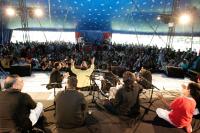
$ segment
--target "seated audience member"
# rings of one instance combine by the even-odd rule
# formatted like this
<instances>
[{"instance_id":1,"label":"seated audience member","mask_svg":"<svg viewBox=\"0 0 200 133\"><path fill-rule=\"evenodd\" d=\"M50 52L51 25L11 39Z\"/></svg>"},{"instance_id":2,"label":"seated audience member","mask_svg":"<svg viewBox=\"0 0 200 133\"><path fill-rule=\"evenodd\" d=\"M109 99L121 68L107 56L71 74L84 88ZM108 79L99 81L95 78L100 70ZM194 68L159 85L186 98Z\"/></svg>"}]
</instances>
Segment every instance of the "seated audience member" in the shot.
<instances>
[{"instance_id":1,"label":"seated audience member","mask_svg":"<svg viewBox=\"0 0 200 133\"><path fill-rule=\"evenodd\" d=\"M43 109L43 105L40 103L36 103L28 94L24 93L21 92L22 89L24 84L22 78L21 78L17 75L9 75L11 76L7 76L4 82L4 89L0 94L0 132L27 132L31 130L36 123L40 117L41 113Z\"/></svg>"},{"instance_id":2,"label":"seated audience member","mask_svg":"<svg viewBox=\"0 0 200 133\"><path fill-rule=\"evenodd\" d=\"M77 81L76 77L72 76L70 77L69 77L67 81L66 90L61 92L57 94L55 101L56 105L56 114L55 116L56 120L56 124L57 128L61 128L66 129L71 128L75 128L83 125L84 123L87 112L87 104L83 94L77 91Z\"/></svg>"},{"instance_id":3,"label":"seated audience member","mask_svg":"<svg viewBox=\"0 0 200 133\"><path fill-rule=\"evenodd\" d=\"M71 70L75 75L76 73L77 79L78 81L77 86L79 89L83 89L83 91L85 87L86 88L90 86L90 77L94 69L94 64L95 58L92 58L91 61L91 65L89 69L88 66L86 62L87 61L82 61L82 63L80 67L80 69L75 68L74 63L75 63L71 58Z\"/></svg>"},{"instance_id":4,"label":"seated audience member","mask_svg":"<svg viewBox=\"0 0 200 133\"><path fill-rule=\"evenodd\" d=\"M141 86L134 81L136 81L135 77L131 72L127 71L123 73L123 80L124 84L117 92L114 99L110 99L109 101L106 101L103 103L105 108L112 113L116 115L121 115L126 116L133 117L139 114L139 93L142 88L142 86Z\"/></svg>"},{"instance_id":5,"label":"seated audience member","mask_svg":"<svg viewBox=\"0 0 200 133\"><path fill-rule=\"evenodd\" d=\"M143 67L142 67L139 73L139 76L137 76L137 82L141 85L142 85L144 89L151 89L152 85L152 76L151 72Z\"/></svg>"},{"instance_id":6,"label":"seated audience member","mask_svg":"<svg viewBox=\"0 0 200 133\"><path fill-rule=\"evenodd\" d=\"M198 109L199 104L200 103L196 103L196 99L199 102L199 85L196 83L189 83L187 87L182 86L182 94L183 96L177 98L171 103L169 103L164 99L162 95L158 94L157 94L158 96L162 101L170 110L170 111L164 109L158 108L156 111L157 115L161 118L167 121L171 124L178 128L185 128L187 132L187 133L191 133L192 132L192 128L191 124L193 115L195 111L195 109L196 105Z\"/></svg>"},{"instance_id":7,"label":"seated audience member","mask_svg":"<svg viewBox=\"0 0 200 133\"><path fill-rule=\"evenodd\" d=\"M187 71L189 64L189 62L185 59L177 66L181 67L182 70Z\"/></svg>"}]
</instances>

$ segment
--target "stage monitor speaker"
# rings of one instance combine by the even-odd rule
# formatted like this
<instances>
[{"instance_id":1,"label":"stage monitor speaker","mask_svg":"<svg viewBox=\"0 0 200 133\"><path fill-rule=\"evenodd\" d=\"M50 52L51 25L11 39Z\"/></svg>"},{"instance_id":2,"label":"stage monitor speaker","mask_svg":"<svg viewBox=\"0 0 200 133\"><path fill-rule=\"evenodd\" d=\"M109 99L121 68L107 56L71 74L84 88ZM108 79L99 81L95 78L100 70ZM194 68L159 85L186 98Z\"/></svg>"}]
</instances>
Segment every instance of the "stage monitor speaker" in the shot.
<instances>
[{"instance_id":1,"label":"stage monitor speaker","mask_svg":"<svg viewBox=\"0 0 200 133\"><path fill-rule=\"evenodd\" d=\"M22 77L27 76L31 76L31 71L32 73L31 69L31 65L29 64L24 64L22 65L11 65L10 73L13 74L17 74Z\"/></svg>"},{"instance_id":2,"label":"stage monitor speaker","mask_svg":"<svg viewBox=\"0 0 200 133\"><path fill-rule=\"evenodd\" d=\"M168 66L167 67L166 73L168 77L182 78L184 78L185 74L184 76L184 71L180 68L182 67L178 67Z\"/></svg>"}]
</instances>

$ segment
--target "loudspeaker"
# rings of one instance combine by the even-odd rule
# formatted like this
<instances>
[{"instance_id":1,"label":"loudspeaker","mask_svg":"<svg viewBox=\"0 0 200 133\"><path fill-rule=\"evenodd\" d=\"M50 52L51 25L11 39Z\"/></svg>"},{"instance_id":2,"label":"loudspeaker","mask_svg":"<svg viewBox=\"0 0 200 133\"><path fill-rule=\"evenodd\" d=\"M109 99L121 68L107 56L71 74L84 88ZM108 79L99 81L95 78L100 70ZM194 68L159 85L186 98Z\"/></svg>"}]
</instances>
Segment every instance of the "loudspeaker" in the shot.
<instances>
[{"instance_id":1,"label":"loudspeaker","mask_svg":"<svg viewBox=\"0 0 200 133\"><path fill-rule=\"evenodd\" d=\"M25 64L23 65L12 65L10 71L11 74L17 74L22 77L25 76L31 76L31 71L32 73L31 69L31 65L29 64Z\"/></svg>"},{"instance_id":2,"label":"loudspeaker","mask_svg":"<svg viewBox=\"0 0 200 133\"><path fill-rule=\"evenodd\" d=\"M180 68L182 67L178 67L168 66L167 67L166 73L168 77L182 78L184 78L184 71Z\"/></svg>"}]
</instances>

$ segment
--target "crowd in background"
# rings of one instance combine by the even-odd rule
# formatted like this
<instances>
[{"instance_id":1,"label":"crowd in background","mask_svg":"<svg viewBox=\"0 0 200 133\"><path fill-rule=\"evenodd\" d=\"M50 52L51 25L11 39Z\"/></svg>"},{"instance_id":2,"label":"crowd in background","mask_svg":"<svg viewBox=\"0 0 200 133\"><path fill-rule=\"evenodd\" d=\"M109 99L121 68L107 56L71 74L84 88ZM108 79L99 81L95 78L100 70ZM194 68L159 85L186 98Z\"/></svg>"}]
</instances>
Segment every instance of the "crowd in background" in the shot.
<instances>
[{"instance_id":1,"label":"crowd in background","mask_svg":"<svg viewBox=\"0 0 200 133\"><path fill-rule=\"evenodd\" d=\"M94 57L96 58L95 65L97 69L105 69L108 64L115 66L125 67L128 70L133 71L137 70L143 66L149 69L154 70L163 70L167 66L171 66L180 67L183 69L194 68L192 69L200 68L200 67L196 66L200 64L200 63L197 64L198 60L200 60L198 53L195 51L191 51L190 49L186 51L175 50L171 48L160 48L153 46L119 44L111 45L113 44L94 45L90 45L76 44L68 42L47 42L43 43L35 42L29 42L25 43L20 42L16 43L12 43L4 45L0 45L0 60L2 68L9 69L11 65L22 64L28 63L32 65L33 70L51 70L54 62L58 61L62 62L63 67L69 67L70 65L69 60L72 58L76 60L77 65L81 64L82 60L90 61L91 58Z\"/></svg>"}]
</instances>

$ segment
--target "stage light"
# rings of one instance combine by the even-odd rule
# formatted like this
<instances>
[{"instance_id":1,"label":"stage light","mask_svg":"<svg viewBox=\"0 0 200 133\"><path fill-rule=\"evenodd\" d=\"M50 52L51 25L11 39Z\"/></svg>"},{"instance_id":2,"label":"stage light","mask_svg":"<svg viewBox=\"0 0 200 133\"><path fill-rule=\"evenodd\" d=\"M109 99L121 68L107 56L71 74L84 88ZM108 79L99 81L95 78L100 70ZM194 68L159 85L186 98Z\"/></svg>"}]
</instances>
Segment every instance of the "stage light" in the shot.
<instances>
[{"instance_id":1,"label":"stage light","mask_svg":"<svg viewBox=\"0 0 200 133\"><path fill-rule=\"evenodd\" d=\"M157 16L157 20L161 20L161 16Z\"/></svg>"},{"instance_id":2,"label":"stage light","mask_svg":"<svg viewBox=\"0 0 200 133\"><path fill-rule=\"evenodd\" d=\"M191 21L191 16L188 14L182 14L181 16L180 14L179 20L179 24L185 25L190 23Z\"/></svg>"},{"instance_id":3,"label":"stage light","mask_svg":"<svg viewBox=\"0 0 200 133\"><path fill-rule=\"evenodd\" d=\"M44 14L42 9L38 8L34 9L34 16L39 18L43 16Z\"/></svg>"},{"instance_id":4,"label":"stage light","mask_svg":"<svg viewBox=\"0 0 200 133\"><path fill-rule=\"evenodd\" d=\"M14 8L8 7L6 10L6 15L12 17L16 15L16 12Z\"/></svg>"}]
</instances>

